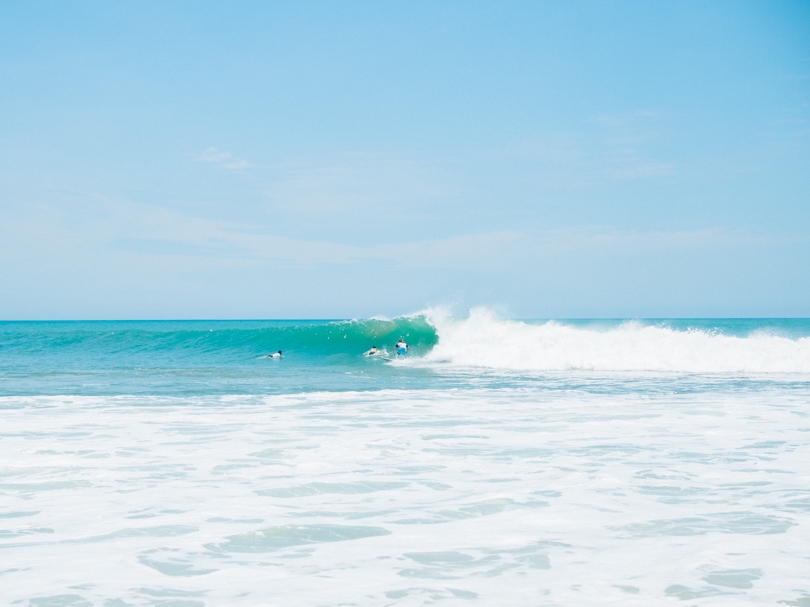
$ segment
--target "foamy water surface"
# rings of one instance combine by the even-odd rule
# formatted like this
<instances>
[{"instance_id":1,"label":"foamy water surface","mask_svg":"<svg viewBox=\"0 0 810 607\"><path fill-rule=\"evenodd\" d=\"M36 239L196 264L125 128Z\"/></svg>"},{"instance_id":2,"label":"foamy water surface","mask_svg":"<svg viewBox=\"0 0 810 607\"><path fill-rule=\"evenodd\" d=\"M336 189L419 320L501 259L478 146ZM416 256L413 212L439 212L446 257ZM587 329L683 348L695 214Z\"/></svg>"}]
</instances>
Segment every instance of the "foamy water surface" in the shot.
<instances>
[{"instance_id":1,"label":"foamy water surface","mask_svg":"<svg viewBox=\"0 0 810 607\"><path fill-rule=\"evenodd\" d=\"M480 320L434 322L436 338L408 362L371 361L324 349L319 363L292 356L273 362L211 346L208 328L163 338L197 356L144 355L141 338L128 327L132 348L120 347L112 363L103 334L79 339L83 363L30 367L36 348L15 333L0 345L0 563L2 604L44 606L395 605L810 605L810 379L803 373L805 337L757 330L735 335L704 331L696 340L735 339L744 353L729 370L689 369L663 371L629 345L630 334L643 341L647 327L624 323L605 329L492 321L505 362L498 369L488 360L462 358L477 346L456 347L482 332L465 330ZM623 343L623 371L577 363L553 372L541 363L554 347L542 327L573 354L575 339ZM538 346L528 372L505 358L520 339ZM236 332L217 339L271 351L271 344ZM688 331L656 326L686 347L694 337ZM608 351L578 354L580 361L610 360ZM627 360L648 361L649 370L631 370ZM72 391L54 395L49 382ZM672 364L684 353L659 356Z\"/></svg>"}]
</instances>

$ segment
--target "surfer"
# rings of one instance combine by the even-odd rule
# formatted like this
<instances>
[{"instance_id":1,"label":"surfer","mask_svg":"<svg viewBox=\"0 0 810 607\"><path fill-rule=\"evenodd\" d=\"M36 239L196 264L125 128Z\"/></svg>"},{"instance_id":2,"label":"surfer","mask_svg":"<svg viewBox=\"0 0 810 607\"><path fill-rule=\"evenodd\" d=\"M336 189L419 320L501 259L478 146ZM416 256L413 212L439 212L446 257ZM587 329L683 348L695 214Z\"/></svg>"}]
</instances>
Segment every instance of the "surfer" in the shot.
<instances>
[{"instance_id":1,"label":"surfer","mask_svg":"<svg viewBox=\"0 0 810 607\"><path fill-rule=\"evenodd\" d=\"M395 355L397 358L401 356L406 356L408 352L408 346L401 336L394 348Z\"/></svg>"},{"instance_id":2,"label":"surfer","mask_svg":"<svg viewBox=\"0 0 810 607\"><path fill-rule=\"evenodd\" d=\"M379 353L377 346L372 346L368 351L364 353L364 356L373 356Z\"/></svg>"},{"instance_id":3,"label":"surfer","mask_svg":"<svg viewBox=\"0 0 810 607\"><path fill-rule=\"evenodd\" d=\"M266 358L279 359L282 357L282 351L280 350L275 353L270 354L265 357Z\"/></svg>"}]
</instances>

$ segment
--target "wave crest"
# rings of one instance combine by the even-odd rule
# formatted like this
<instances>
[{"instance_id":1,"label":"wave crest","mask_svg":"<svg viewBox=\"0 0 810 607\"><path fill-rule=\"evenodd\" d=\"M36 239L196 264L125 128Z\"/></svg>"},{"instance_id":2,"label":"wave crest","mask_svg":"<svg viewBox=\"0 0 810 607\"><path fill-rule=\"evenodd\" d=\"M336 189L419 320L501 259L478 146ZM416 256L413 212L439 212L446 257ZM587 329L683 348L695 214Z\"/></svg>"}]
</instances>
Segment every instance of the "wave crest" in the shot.
<instances>
[{"instance_id":1,"label":"wave crest","mask_svg":"<svg viewBox=\"0 0 810 607\"><path fill-rule=\"evenodd\" d=\"M644 371L706 373L810 373L810 336L793 339L759 332L746 336L735 336L699 329L679 330L660 325L627 322L602 330L548 321L539 324L502 320L486 309L473 309L467 319L453 319L442 313L434 312L427 315L438 333L438 344L422 359L429 362L458 366L521 371Z\"/></svg>"}]
</instances>

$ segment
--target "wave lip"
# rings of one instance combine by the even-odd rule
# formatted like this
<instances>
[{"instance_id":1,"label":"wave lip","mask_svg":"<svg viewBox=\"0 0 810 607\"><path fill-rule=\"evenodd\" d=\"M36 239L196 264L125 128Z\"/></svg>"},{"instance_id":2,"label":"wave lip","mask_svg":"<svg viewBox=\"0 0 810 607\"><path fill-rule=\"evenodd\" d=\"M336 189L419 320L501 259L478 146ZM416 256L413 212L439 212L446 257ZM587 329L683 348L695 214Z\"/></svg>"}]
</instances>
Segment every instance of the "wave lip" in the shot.
<instances>
[{"instance_id":1,"label":"wave lip","mask_svg":"<svg viewBox=\"0 0 810 607\"><path fill-rule=\"evenodd\" d=\"M438 343L422 360L428 362L453 366L522 371L548 372L577 370L588 371L680 372L693 373L810 373L810 337L790 338L758 332L745 336L736 336L700 329L678 330L660 325L629 321L601 330L593 328L573 326L554 321L546 321L540 324L502 320L486 309L472 309L467 319L453 319L440 313L432 314L428 319L437 329Z\"/></svg>"}]
</instances>

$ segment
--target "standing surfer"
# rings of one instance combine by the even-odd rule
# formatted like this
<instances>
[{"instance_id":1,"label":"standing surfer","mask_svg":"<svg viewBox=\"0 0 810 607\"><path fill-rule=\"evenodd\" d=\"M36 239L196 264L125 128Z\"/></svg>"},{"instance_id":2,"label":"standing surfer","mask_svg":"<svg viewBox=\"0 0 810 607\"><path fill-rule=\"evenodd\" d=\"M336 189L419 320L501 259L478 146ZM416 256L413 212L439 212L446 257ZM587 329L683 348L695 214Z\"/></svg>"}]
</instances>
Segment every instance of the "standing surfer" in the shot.
<instances>
[{"instance_id":1,"label":"standing surfer","mask_svg":"<svg viewBox=\"0 0 810 607\"><path fill-rule=\"evenodd\" d=\"M408 346L402 337L400 337L397 343L394 348L396 358L403 357L407 355L409 347Z\"/></svg>"}]
</instances>

